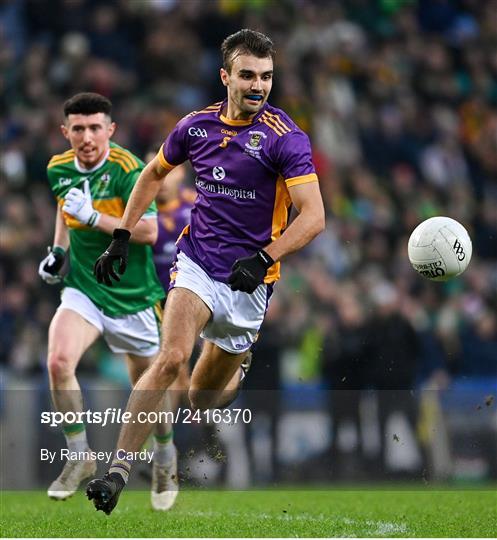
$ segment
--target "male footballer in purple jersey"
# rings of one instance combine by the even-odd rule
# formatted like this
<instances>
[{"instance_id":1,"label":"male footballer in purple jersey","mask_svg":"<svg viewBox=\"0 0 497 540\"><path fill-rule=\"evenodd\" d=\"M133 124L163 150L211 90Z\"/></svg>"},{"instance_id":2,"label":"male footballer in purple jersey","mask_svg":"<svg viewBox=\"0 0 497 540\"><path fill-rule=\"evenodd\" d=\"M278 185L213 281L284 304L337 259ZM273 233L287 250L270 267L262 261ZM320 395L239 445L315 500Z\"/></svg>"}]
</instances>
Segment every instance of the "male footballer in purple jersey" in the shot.
<instances>
[{"instance_id":1,"label":"male footballer in purple jersey","mask_svg":"<svg viewBox=\"0 0 497 540\"><path fill-rule=\"evenodd\" d=\"M139 418L157 409L164 394L190 356L198 335L204 338L203 348L192 374L188 397L194 409L205 409L220 406L236 393L241 379L241 367L263 321L274 282L279 278L280 259L309 243L324 227L324 210L317 177L313 166L309 139L283 111L269 105L267 101L272 85L274 49L272 41L261 33L245 29L226 37L222 45L223 66L220 70L221 81L227 89L227 99L190 114L181 120L169 135L155 158L146 166L136 184L118 229L114 231L112 244L96 262L94 270L98 281L110 285L120 279L112 264L118 262L118 273L123 274L126 268L129 234L144 211L157 194L164 177L176 166L189 160L196 174L197 199L192 210L190 225L185 228L177 244L177 254L164 314L161 350L157 358L136 384L126 407L132 418ZM106 476L88 483L87 496L93 500L96 508L110 515L129 476L132 456L139 451L151 428L150 424L137 422L122 425L114 460ZM288 210L293 203L299 214L287 228Z\"/></svg>"}]
</instances>

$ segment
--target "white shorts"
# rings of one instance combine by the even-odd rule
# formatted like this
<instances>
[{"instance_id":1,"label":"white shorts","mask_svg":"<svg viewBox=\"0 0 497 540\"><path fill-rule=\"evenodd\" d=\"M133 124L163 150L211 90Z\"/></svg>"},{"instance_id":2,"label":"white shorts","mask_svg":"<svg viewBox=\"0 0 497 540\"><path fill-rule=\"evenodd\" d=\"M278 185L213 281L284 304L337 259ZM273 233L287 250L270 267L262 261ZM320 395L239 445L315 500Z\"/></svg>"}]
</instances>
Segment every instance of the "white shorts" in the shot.
<instances>
[{"instance_id":1,"label":"white shorts","mask_svg":"<svg viewBox=\"0 0 497 540\"><path fill-rule=\"evenodd\" d=\"M173 278L169 288L185 288L193 292L202 299L212 312L212 317L201 333L201 337L215 344L229 353L238 354L247 351L256 340L267 309L272 290L272 285L260 284L252 294L239 291L232 291L227 284L214 280L198 265L183 253L179 252L174 266L171 272Z\"/></svg>"},{"instance_id":2,"label":"white shorts","mask_svg":"<svg viewBox=\"0 0 497 540\"><path fill-rule=\"evenodd\" d=\"M115 318L106 315L82 292L74 288L67 287L62 290L60 309L69 309L77 313L99 330L111 350L115 353L129 353L137 356L150 357L156 355L159 349L160 339L160 323L155 315L154 308L150 307L134 314L124 315Z\"/></svg>"}]
</instances>

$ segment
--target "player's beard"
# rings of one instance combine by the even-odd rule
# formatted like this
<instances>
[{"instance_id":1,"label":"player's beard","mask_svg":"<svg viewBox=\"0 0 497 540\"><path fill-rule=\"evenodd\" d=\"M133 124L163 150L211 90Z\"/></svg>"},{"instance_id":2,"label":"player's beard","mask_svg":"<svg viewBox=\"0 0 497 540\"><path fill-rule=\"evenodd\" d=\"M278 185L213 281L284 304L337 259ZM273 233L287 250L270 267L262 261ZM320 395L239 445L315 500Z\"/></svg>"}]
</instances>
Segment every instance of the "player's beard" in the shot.
<instances>
[{"instance_id":1,"label":"player's beard","mask_svg":"<svg viewBox=\"0 0 497 540\"><path fill-rule=\"evenodd\" d=\"M259 102L254 102L254 104L249 103L246 99L246 93L241 96L239 107L240 105L240 111L244 114L249 115L253 115L258 113L266 102L265 96L261 94L262 98Z\"/></svg>"},{"instance_id":2,"label":"player's beard","mask_svg":"<svg viewBox=\"0 0 497 540\"><path fill-rule=\"evenodd\" d=\"M82 148L77 154L78 160L85 168L90 169L94 167L98 163L101 161L104 155L108 148L101 148L96 145L92 147L92 151L88 153L84 152Z\"/></svg>"}]
</instances>

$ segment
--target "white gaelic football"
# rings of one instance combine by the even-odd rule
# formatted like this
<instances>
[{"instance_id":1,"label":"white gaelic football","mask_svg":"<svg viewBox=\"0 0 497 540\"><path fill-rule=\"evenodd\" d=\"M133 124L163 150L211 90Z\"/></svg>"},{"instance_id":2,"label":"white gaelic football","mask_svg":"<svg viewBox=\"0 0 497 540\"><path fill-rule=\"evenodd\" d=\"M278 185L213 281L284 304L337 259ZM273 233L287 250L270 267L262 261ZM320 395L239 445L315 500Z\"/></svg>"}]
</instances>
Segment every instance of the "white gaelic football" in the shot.
<instances>
[{"instance_id":1,"label":"white gaelic football","mask_svg":"<svg viewBox=\"0 0 497 540\"><path fill-rule=\"evenodd\" d=\"M451 218L439 216L427 219L418 225L411 234L408 244L408 255L413 268L424 277L434 281L446 281L464 272L470 262L472 254L472 242L465 228L458 222Z\"/></svg>"}]
</instances>

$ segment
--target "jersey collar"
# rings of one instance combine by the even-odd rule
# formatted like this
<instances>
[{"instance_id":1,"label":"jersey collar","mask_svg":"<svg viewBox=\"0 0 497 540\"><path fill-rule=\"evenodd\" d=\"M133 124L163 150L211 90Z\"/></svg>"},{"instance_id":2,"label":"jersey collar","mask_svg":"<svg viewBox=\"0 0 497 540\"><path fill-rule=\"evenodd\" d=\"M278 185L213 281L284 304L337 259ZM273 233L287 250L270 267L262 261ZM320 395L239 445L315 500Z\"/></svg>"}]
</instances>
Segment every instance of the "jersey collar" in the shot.
<instances>
[{"instance_id":1,"label":"jersey collar","mask_svg":"<svg viewBox=\"0 0 497 540\"><path fill-rule=\"evenodd\" d=\"M108 158L110 153L110 148L109 148L100 162L96 164L93 168L89 169L82 167L77 158L77 156L75 156L74 161L75 166L77 170L81 173L91 173L99 169L105 162Z\"/></svg>"},{"instance_id":2,"label":"jersey collar","mask_svg":"<svg viewBox=\"0 0 497 540\"><path fill-rule=\"evenodd\" d=\"M259 118L267 108L268 103L266 102L259 112L250 120L233 120L228 118L222 114L222 112L228 100L225 98L219 110L218 117L220 121L230 126L246 126L251 125L256 123Z\"/></svg>"}]
</instances>

